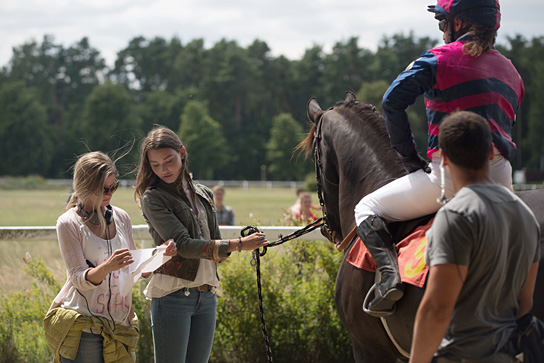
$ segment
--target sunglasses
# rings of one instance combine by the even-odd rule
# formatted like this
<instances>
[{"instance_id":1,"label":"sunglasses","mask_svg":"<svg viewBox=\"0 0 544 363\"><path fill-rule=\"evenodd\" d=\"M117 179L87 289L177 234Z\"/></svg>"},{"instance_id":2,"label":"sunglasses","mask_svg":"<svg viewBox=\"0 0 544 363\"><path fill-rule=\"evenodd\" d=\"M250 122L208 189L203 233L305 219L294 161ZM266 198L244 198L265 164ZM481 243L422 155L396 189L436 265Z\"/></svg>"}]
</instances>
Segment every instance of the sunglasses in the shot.
<instances>
[{"instance_id":1,"label":"sunglasses","mask_svg":"<svg viewBox=\"0 0 544 363\"><path fill-rule=\"evenodd\" d=\"M438 26L440 31L443 32L445 31L448 24L447 19L443 19L439 21Z\"/></svg>"},{"instance_id":2,"label":"sunglasses","mask_svg":"<svg viewBox=\"0 0 544 363\"><path fill-rule=\"evenodd\" d=\"M113 184L108 187L104 187L103 192L105 194L109 194L111 191L112 195L118 188L120 183L118 180L115 180Z\"/></svg>"}]
</instances>

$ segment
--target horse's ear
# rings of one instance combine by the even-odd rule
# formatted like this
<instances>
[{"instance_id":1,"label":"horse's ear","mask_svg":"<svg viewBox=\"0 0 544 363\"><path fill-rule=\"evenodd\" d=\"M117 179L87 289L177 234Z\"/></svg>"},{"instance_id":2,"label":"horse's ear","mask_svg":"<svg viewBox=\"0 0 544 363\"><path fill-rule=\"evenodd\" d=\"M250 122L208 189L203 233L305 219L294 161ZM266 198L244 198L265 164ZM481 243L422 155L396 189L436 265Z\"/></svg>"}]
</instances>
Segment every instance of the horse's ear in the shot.
<instances>
[{"instance_id":1,"label":"horse's ear","mask_svg":"<svg viewBox=\"0 0 544 363\"><path fill-rule=\"evenodd\" d=\"M350 91L346 91L345 99L344 102L347 103L352 102L356 102L358 101L355 95L355 94Z\"/></svg>"},{"instance_id":2,"label":"horse's ear","mask_svg":"<svg viewBox=\"0 0 544 363\"><path fill-rule=\"evenodd\" d=\"M308 102L307 107L307 115L310 120L314 123L316 123L318 118L317 117L322 111L321 107L320 106L315 98L311 98Z\"/></svg>"}]
</instances>

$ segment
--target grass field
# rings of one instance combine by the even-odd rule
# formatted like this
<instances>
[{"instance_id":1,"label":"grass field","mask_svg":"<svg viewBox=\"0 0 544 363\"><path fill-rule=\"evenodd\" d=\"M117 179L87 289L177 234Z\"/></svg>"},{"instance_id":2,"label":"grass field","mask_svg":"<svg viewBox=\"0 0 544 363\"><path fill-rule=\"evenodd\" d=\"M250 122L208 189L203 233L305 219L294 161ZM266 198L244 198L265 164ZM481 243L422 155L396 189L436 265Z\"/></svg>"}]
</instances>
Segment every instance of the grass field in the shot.
<instances>
[{"instance_id":1,"label":"grass field","mask_svg":"<svg viewBox=\"0 0 544 363\"><path fill-rule=\"evenodd\" d=\"M54 226L58 217L63 213L69 188L52 190L0 190L0 226ZM236 224L241 226L252 225L282 225L284 210L290 207L296 199L295 190L290 188L264 188L254 187L246 190L239 188L230 188L226 190L225 203L233 208L236 218ZM48 267L58 279L64 282L65 278L65 268L59 252L57 241L0 241L0 292L25 289L31 285L31 281L20 268L23 264L23 258L27 252L36 257L43 259ZM133 190L129 188L120 188L115 194L112 200L113 204L125 210L130 215L133 225L145 224L140 210L133 197ZM313 201L317 205L317 198L314 194Z\"/></svg>"}]
</instances>

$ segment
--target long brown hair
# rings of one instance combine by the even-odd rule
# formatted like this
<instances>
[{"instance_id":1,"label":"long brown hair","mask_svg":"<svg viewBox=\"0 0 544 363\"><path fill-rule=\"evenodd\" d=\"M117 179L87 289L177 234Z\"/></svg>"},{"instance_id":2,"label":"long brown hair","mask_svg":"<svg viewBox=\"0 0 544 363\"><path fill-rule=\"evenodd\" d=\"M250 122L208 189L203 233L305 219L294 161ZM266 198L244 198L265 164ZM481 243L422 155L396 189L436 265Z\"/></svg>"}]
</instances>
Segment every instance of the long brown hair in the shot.
<instances>
[{"instance_id":1,"label":"long brown hair","mask_svg":"<svg viewBox=\"0 0 544 363\"><path fill-rule=\"evenodd\" d=\"M157 125L151 130L143 140L140 146L140 160L136 179L135 192L135 200L139 202L147 188L158 182L158 178L153 171L149 162L147 154L149 150L154 150L166 148L170 148L180 152L183 147L183 145L176 133L164 126ZM182 167L182 171L181 175L185 174L188 180L190 180L190 175L188 169L188 160L186 154L185 161ZM181 183L181 179L177 182Z\"/></svg>"},{"instance_id":2,"label":"long brown hair","mask_svg":"<svg viewBox=\"0 0 544 363\"><path fill-rule=\"evenodd\" d=\"M471 32L472 40L467 42L463 46L463 52L474 57L477 57L486 52L490 50L494 45L496 37L497 31L492 27L483 25L481 24L475 23L470 25L469 32Z\"/></svg>"},{"instance_id":3,"label":"long brown hair","mask_svg":"<svg viewBox=\"0 0 544 363\"><path fill-rule=\"evenodd\" d=\"M79 203L86 204L89 199L92 195L97 195L98 197L92 211L99 210L103 199L104 187L105 180L112 174L117 175L117 170L115 164L108 155L101 152L89 152L79 157L74 167L73 186L73 191L67 204L65 210L68 210L74 207ZM97 213L102 229L106 226L102 213Z\"/></svg>"}]
</instances>

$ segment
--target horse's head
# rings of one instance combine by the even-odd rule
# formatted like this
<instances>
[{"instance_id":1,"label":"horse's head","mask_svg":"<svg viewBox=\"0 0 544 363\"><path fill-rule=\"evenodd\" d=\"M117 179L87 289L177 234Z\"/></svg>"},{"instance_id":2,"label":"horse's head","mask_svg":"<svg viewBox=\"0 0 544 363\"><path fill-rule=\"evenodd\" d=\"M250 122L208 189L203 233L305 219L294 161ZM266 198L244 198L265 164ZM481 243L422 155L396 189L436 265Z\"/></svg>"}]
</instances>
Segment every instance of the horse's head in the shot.
<instances>
[{"instance_id":1,"label":"horse's head","mask_svg":"<svg viewBox=\"0 0 544 363\"><path fill-rule=\"evenodd\" d=\"M322 110L315 98L310 99L307 106L307 114L311 124L311 129L297 148L305 151L307 157L311 156L315 164L319 198L324 204L324 209L329 227L335 238L328 237L331 242L341 241L355 225L353 210L357 202L366 194L374 190L385 180L401 174L403 170L396 155L389 145L389 139L383 118L376 110L374 106L359 102L353 93L347 91L345 99L327 110Z\"/></svg>"}]
</instances>

